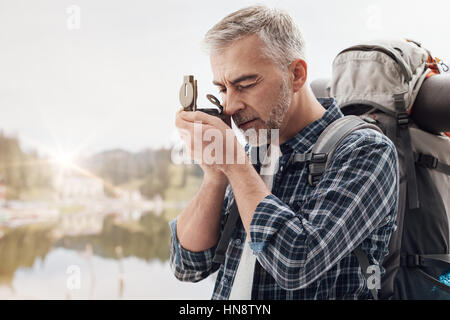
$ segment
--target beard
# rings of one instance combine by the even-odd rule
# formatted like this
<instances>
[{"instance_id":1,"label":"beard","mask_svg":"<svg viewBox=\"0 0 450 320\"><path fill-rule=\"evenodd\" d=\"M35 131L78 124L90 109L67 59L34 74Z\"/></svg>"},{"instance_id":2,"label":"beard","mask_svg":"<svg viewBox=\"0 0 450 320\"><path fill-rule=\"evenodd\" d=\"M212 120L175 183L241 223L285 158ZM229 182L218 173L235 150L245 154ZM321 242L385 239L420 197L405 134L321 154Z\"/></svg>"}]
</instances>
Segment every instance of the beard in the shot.
<instances>
[{"instance_id":1,"label":"beard","mask_svg":"<svg viewBox=\"0 0 450 320\"><path fill-rule=\"evenodd\" d=\"M270 143L273 136L273 130L279 130L281 126L285 116L288 110L291 103L291 99L290 90L288 82L288 76L283 77L280 86L279 94L276 101L271 109L268 120L264 121L260 119L257 120L262 123L262 128L258 130L254 128L250 128L246 130L242 129L239 129L243 134L247 142L252 146L259 146ZM279 137L279 131L278 131L275 137Z\"/></svg>"},{"instance_id":2,"label":"beard","mask_svg":"<svg viewBox=\"0 0 450 320\"><path fill-rule=\"evenodd\" d=\"M280 92L279 96L275 105L272 109L269 118L265 124L268 130L267 137L267 141L270 141L271 137L271 130L279 130L291 103L291 97L287 77L283 77L283 80L280 87Z\"/></svg>"}]
</instances>

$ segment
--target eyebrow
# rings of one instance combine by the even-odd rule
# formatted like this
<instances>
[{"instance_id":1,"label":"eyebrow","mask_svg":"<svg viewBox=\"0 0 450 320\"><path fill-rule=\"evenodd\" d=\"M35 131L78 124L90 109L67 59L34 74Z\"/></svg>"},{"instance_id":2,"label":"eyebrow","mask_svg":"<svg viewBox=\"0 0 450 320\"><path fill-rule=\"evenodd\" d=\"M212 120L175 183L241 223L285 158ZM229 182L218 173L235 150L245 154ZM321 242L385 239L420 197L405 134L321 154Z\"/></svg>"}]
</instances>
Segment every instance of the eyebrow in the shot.
<instances>
[{"instance_id":1,"label":"eyebrow","mask_svg":"<svg viewBox=\"0 0 450 320\"><path fill-rule=\"evenodd\" d=\"M247 74L249 75L244 75L240 76L237 78L231 81L232 84L235 85L241 82L248 80L253 80L259 77L257 74ZM219 86L223 86L223 84L219 82L214 80L213 83L214 85Z\"/></svg>"}]
</instances>

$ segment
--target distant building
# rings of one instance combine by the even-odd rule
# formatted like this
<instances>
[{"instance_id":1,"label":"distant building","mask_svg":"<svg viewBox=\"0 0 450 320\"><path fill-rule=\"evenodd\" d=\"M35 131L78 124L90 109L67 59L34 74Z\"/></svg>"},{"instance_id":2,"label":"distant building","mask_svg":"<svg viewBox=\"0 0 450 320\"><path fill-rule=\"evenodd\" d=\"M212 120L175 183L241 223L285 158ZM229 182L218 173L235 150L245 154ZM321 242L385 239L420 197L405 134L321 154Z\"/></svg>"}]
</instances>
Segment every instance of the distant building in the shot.
<instances>
[{"instance_id":1,"label":"distant building","mask_svg":"<svg viewBox=\"0 0 450 320\"><path fill-rule=\"evenodd\" d=\"M120 199L127 201L140 201L143 199L141 194L139 190L134 190L118 189L116 191Z\"/></svg>"},{"instance_id":2,"label":"distant building","mask_svg":"<svg viewBox=\"0 0 450 320\"><path fill-rule=\"evenodd\" d=\"M101 179L76 172L73 170L65 170L56 176L54 183L55 188L58 192L59 196L63 199L97 198L101 198L105 196L104 189L103 181Z\"/></svg>"}]
</instances>

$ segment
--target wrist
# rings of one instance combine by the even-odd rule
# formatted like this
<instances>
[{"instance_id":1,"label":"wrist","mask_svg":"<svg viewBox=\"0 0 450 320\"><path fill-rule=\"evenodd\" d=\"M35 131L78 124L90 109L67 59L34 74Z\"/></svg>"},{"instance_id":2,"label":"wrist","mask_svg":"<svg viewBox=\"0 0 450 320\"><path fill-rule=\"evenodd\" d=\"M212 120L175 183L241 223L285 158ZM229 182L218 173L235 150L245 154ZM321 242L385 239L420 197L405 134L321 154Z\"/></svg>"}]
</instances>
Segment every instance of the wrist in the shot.
<instances>
[{"instance_id":1,"label":"wrist","mask_svg":"<svg viewBox=\"0 0 450 320\"><path fill-rule=\"evenodd\" d=\"M220 171L214 172L215 173L208 171L204 173L203 182L203 184L214 187L226 187L228 183L228 180L226 175Z\"/></svg>"},{"instance_id":2,"label":"wrist","mask_svg":"<svg viewBox=\"0 0 450 320\"><path fill-rule=\"evenodd\" d=\"M239 177L243 178L244 176L250 172L255 170L253 166L247 157L245 157L245 161L243 163L239 163L223 165L221 167L221 172L223 172L224 176L226 176L229 181L234 178Z\"/></svg>"},{"instance_id":3,"label":"wrist","mask_svg":"<svg viewBox=\"0 0 450 320\"><path fill-rule=\"evenodd\" d=\"M223 171L227 178L234 192L240 189L243 191L243 194L266 193L271 194L261 177L250 162L246 162L245 164L241 164L229 165L224 167Z\"/></svg>"}]
</instances>

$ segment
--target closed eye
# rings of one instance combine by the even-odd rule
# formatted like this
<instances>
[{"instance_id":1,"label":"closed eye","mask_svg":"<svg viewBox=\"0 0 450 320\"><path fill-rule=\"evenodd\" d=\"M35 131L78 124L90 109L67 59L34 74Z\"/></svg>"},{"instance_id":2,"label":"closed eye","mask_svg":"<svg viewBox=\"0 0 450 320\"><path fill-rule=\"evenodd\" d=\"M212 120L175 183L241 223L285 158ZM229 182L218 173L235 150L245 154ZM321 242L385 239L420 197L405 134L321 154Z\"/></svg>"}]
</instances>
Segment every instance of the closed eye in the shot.
<instances>
[{"instance_id":1,"label":"closed eye","mask_svg":"<svg viewBox=\"0 0 450 320\"><path fill-rule=\"evenodd\" d=\"M255 86L260 82L258 81L245 85L238 85L240 84L235 85L235 88L239 91L243 91L243 90L251 88ZM220 93L225 93L227 90L228 89L224 86L218 86L219 92Z\"/></svg>"},{"instance_id":2,"label":"closed eye","mask_svg":"<svg viewBox=\"0 0 450 320\"><path fill-rule=\"evenodd\" d=\"M241 91L245 89L248 89L256 85L258 83L256 82L246 85L237 85L236 88L237 90Z\"/></svg>"}]
</instances>

